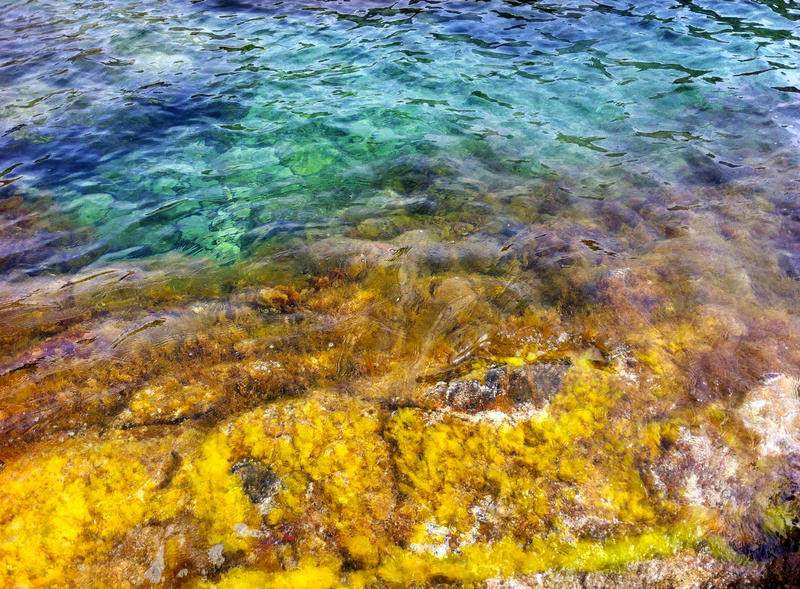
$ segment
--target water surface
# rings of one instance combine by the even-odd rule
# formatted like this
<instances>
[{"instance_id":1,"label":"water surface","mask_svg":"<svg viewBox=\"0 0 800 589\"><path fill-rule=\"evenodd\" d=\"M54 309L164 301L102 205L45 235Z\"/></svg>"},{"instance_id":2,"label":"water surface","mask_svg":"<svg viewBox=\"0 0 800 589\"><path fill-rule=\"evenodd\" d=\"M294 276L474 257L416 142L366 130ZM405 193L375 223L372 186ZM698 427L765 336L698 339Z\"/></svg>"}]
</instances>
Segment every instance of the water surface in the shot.
<instances>
[{"instance_id":1,"label":"water surface","mask_svg":"<svg viewBox=\"0 0 800 589\"><path fill-rule=\"evenodd\" d=\"M358 205L380 208L395 194L424 195L435 179L451 199L468 192L553 180L572 198L624 199L631 183L664 186L722 183L736 177L796 165L798 93L796 11L762 3L543 3L465 2L372 4L345 2L308 3L144 2L11 2L3 9L2 132L3 181L30 194L53 194L47 209L97 230L80 252L91 257L139 257L175 250L228 263L246 257L259 242L312 227L340 232L342 208Z\"/></svg>"},{"instance_id":2,"label":"water surface","mask_svg":"<svg viewBox=\"0 0 800 589\"><path fill-rule=\"evenodd\" d=\"M32 0L0 3L0 563L0 585L363 586L494 585L543 571L605 571L647 560L629 572L634 587L649 565L676 583L782 583L798 544L800 323L800 10L779 1L571 2L288 2Z\"/></svg>"}]
</instances>

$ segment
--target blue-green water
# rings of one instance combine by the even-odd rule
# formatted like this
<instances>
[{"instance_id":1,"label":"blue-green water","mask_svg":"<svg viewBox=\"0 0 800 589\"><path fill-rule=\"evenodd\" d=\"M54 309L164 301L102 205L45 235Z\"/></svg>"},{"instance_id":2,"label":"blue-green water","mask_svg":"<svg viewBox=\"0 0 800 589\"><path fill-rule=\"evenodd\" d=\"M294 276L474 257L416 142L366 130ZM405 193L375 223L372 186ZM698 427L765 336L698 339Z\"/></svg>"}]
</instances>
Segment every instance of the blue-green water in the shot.
<instances>
[{"instance_id":1,"label":"blue-green water","mask_svg":"<svg viewBox=\"0 0 800 589\"><path fill-rule=\"evenodd\" d=\"M109 586L454 587L541 586L554 576L514 578L566 566L553 585L642 586L657 577L664 586L782 586L772 572L795 574L800 531L800 9L784 0L625 2L619 0L398 2L163 0L0 0L0 586ZM613 567L607 578L577 571Z\"/></svg>"},{"instance_id":2,"label":"blue-green water","mask_svg":"<svg viewBox=\"0 0 800 589\"><path fill-rule=\"evenodd\" d=\"M425 200L451 207L496 191L550 184L570 199L599 198L623 202L633 188L720 185L746 174L797 176L800 102L800 12L789 3L706 0L663 2L331 2L95 1L35 0L2 2L0 50L0 168L5 189L36 203L39 220L55 215L78 227L91 227L55 241L56 256L15 258L27 273L67 263L77 267L91 260L146 256L175 250L225 263L241 259L271 241L297 236L310 239L349 230L364 218Z\"/></svg>"}]
</instances>

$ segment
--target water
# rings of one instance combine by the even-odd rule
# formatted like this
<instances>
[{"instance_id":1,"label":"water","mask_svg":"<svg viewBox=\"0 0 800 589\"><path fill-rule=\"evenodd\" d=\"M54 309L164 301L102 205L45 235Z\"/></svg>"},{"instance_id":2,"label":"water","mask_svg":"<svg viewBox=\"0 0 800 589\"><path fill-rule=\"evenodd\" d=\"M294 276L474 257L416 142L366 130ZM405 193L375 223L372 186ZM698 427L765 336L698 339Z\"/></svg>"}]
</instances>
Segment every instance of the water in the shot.
<instances>
[{"instance_id":1,"label":"water","mask_svg":"<svg viewBox=\"0 0 800 589\"><path fill-rule=\"evenodd\" d=\"M137 257L177 250L227 263L245 257L264 236L285 233L281 225L331 227L338 211L350 205L383 205L388 189L407 194L426 190L427 172L408 167L439 166L454 194L476 182L492 187L568 176L572 198L617 197L631 176L645 176L656 184L718 182L775 166L775 153L796 155L798 94L796 11L761 3L534 4L410 3L375 6L352 3L179 3L12 3L3 8L2 135L0 167L6 184L53 194L50 210L97 229L92 256Z\"/></svg>"},{"instance_id":2,"label":"water","mask_svg":"<svg viewBox=\"0 0 800 589\"><path fill-rule=\"evenodd\" d=\"M800 11L791 3L768 1L578 2L300 2L0 0L0 564L0 585L193 583L226 586L472 586L553 569L599 571L653 558L659 576L700 585L726 578L781 584L780 558L795 558L798 539L800 324Z\"/></svg>"}]
</instances>

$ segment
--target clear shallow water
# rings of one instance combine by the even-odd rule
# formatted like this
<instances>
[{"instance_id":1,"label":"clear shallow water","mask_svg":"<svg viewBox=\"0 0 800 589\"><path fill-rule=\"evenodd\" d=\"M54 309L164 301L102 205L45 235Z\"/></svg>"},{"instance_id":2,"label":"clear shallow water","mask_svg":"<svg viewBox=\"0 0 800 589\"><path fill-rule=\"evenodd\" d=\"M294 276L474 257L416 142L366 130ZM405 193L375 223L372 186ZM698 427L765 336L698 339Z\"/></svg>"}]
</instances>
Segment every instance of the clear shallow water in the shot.
<instances>
[{"instance_id":1,"label":"clear shallow water","mask_svg":"<svg viewBox=\"0 0 800 589\"><path fill-rule=\"evenodd\" d=\"M205 2L79 3L34 1L1 4L0 56L0 586L403 587L527 585L526 575L542 572L554 583L643 586L652 575L677 585L781 586L797 561L800 542L800 169L798 165L798 11L783 2L565 3L240 3Z\"/></svg>"},{"instance_id":2,"label":"clear shallow water","mask_svg":"<svg viewBox=\"0 0 800 589\"><path fill-rule=\"evenodd\" d=\"M341 232L341 209L359 204L380 209L399 196L425 196L435 181L443 185L437 198L549 180L561 184L571 197L622 199L632 184L716 184L757 170L786 168L774 160L779 153L795 166L798 144L797 114L800 109L797 10L778 4L749 2L603 3L372 3L80 2L33 2L3 5L0 166L4 182L34 200L41 191L53 196L44 213L66 213L73 222L97 228L78 257L137 257L175 250L228 262L246 257L259 242L314 228Z\"/></svg>"}]
</instances>

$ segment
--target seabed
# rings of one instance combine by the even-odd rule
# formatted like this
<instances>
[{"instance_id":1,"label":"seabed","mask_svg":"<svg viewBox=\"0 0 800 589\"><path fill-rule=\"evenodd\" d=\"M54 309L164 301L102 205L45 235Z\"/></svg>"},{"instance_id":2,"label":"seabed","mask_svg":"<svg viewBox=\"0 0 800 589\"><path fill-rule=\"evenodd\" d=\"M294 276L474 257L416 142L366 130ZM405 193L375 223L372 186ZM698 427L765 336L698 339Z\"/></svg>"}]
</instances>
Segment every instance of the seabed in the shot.
<instances>
[{"instance_id":1,"label":"seabed","mask_svg":"<svg viewBox=\"0 0 800 589\"><path fill-rule=\"evenodd\" d=\"M610 42L642 14L585 7L544 7L507 3L373 7L315 2L297 8L170 2L154 7L123 2L118 22L81 3L33 1L28 7L4 5L3 47L26 56L10 39L68 39L85 49L112 29L120 32L101 50L71 56L69 72L98 71L101 56L111 75L143 82L122 108L103 103L119 80L100 77L82 102L54 94L40 62L16 55L0 72L24 76L16 97L1 77L6 132L0 145L16 163L0 177L0 587L546 588L792 587L800 580L800 196L795 75L790 66L770 72L716 71L740 91L762 91L769 108L723 91L710 69L609 57L560 29L565 18L608 19ZM757 5L775 30L690 10L732 29L685 36L712 57L706 44L733 40L715 56L726 64L766 46L788 64L798 53L795 13ZM594 87L636 99L589 108L599 94L558 92L563 102L537 94L561 71L560 83ZM508 93L488 94L503 77L491 75L465 94L455 79L509 62L529 76L508 78ZM226 80L221 72L243 79L225 100L196 93L199 75ZM81 11L73 24L95 23L73 38L47 24L71 3ZM514 22L539 14L514 33L530 45L502 43L491 15ZM444 86L414 86L450 50L459 66L443 71ZM397 105L356 77L370 59L366 80L394 81ZM391 66L356 47L388 52L387 37L407 60ZM672 6L657 25L666 44ZM621 68L647 79L621 83ZM676 93L667 100L651 92L653 84ZM528 46L538 65L519 62ZM328 51L333 62L308 71ZM454 13L475 24L467 35ZM186 75L180 95L166 89ZM344 92L353 86L364 104Z\"/></svg>"}]
</instances>

